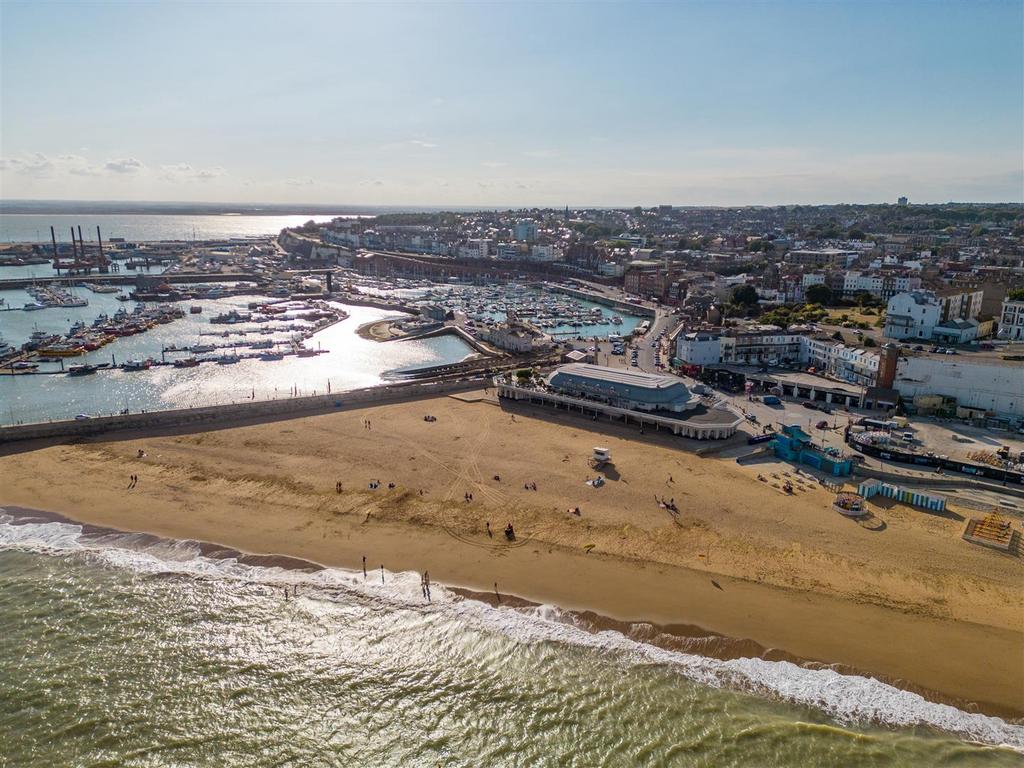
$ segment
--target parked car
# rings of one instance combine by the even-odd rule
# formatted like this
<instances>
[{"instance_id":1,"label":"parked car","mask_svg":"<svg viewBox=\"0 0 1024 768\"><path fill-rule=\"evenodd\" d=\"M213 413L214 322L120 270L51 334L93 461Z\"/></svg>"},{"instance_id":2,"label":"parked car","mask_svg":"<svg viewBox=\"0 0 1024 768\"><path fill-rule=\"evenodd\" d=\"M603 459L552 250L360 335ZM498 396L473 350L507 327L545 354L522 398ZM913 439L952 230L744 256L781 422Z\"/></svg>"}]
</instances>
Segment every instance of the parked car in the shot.
<instances>
[{"instance_id":1,"label":"parked car","mask_svg":"<svg viewBox=\"0 0 1024 768\"><path fill-rule=\"evenodd\" d=\"M827 421L821 420L815 425L817 429L822 430L828 429L829 425Z\"/></svg>"},{"instance_id":2,"label":"parked car","mask_svg":"<svg viewBox=\"0 0 1024 768\"><path fill-rule=\"evenodd\" d=\"M817 404L812 401L804 401L801 405L806 408L813 410L817 410L818 408Z\"/></svg>"}]
</instances>

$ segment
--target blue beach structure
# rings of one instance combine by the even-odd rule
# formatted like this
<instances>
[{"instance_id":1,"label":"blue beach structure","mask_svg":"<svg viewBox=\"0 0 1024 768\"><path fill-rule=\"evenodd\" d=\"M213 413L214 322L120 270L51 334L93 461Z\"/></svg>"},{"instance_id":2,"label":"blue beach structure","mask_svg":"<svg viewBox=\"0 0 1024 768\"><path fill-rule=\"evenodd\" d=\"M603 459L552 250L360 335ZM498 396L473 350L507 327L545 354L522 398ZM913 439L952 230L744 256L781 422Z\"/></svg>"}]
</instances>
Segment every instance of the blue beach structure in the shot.
<instances>
[{"instance_id":1,"label":"blue beach structure","mask_svg":"<svg viewBox=\"0 0 1024 768\"><path fill-rule=\"evenodd\" d=\"M812 445L810 436L797 425L786 425L774 436L773 445L775 455L779 458L792 463L803 464L835 476L847 476L852 474L852 460L847 456L835 456L820 450Z\"/></svg>"}]
</instances>

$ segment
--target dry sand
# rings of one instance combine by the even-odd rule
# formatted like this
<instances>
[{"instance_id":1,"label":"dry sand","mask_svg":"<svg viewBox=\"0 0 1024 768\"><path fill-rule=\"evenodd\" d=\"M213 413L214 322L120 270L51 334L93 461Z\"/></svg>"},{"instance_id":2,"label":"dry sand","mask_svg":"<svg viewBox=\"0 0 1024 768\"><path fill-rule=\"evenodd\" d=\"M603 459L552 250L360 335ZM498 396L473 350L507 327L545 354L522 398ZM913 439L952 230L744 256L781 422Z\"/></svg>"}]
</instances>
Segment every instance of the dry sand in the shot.
<instances>
[{"instance_id":1,"label":"dry sand","mask_svg":"<svg viewBox=\"0 0 1024 768\"><path fill-rule=\"evenodd\" d=\"M742 468L728 459L701 458L679 447L697 444L523 406L448 397L207 432L140 437L135 435L27 450L13 448L0 458L0 503L57 511L81 522L221 543L249 552L284 554L357 569L364 554L373 568L429 570L435 581L491 592L496 581L499 591L627 621L689 624L813 660L833 663L980 704L988 712L1024 713L1024 567L1019 559L962 542L963 523L954 509L941 516L898 505L871 506L885 529L870 530L829 510L833 495L787 464L771 463ZM614 462L603 488L584 484L596 474L587 461L596 445L611 447ZM658 505L655 497L673 498L681 513L676 517ZM511 520L519 539L510 545L501 530ZM794 497L781 492L786 478L797 484ZM137 489L126 490L129 474L141 476Z\"/></svg>"}]
</instances>

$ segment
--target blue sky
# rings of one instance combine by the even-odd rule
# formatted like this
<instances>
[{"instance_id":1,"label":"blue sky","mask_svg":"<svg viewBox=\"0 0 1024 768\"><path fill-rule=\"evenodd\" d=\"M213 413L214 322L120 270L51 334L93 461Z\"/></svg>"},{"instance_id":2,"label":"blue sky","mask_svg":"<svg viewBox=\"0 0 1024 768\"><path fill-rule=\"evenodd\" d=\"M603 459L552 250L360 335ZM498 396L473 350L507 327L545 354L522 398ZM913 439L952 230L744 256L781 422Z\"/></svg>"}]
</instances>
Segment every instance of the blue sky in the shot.
<instances>
[{"instance_id":1,"label":"blue sky","mask_svg":"<svg viewBox=\"0 0 1024 768\"><path fill-rule=\"evenodd\" d=\"M1017 200L1024 198L1024 4L1017 2L788 2L371 4L287 3L0 3L0 195L5 198L302 202L413 205L513 205L756 204L891 201L904 193L917 202Z\"/></svg>"}]
</instances>

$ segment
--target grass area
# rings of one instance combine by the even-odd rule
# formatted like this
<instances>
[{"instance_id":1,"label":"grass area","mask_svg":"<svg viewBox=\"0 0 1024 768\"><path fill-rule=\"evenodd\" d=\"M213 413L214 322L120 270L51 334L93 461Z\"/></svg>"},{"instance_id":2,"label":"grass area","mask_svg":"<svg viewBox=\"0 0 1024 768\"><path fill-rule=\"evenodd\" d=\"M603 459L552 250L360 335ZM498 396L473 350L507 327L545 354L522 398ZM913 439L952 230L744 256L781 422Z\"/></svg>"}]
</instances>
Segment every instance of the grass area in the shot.
<instances>
[{"instance_id":1,"label":"grass area","mask_svg":"<svg viewBox=\"0 0 1024 768\"><path fill-rule=\"evenodd\" d=\"M884 308L874 310L874 314L865 314L862 308L845 308L829 309L827 317L822 320L822 322L836 325L840 325L844 322L860 323L864 323L870 328L875 327L881 317L884 320L885 312Z\"/></svg>"}]
</instances>

